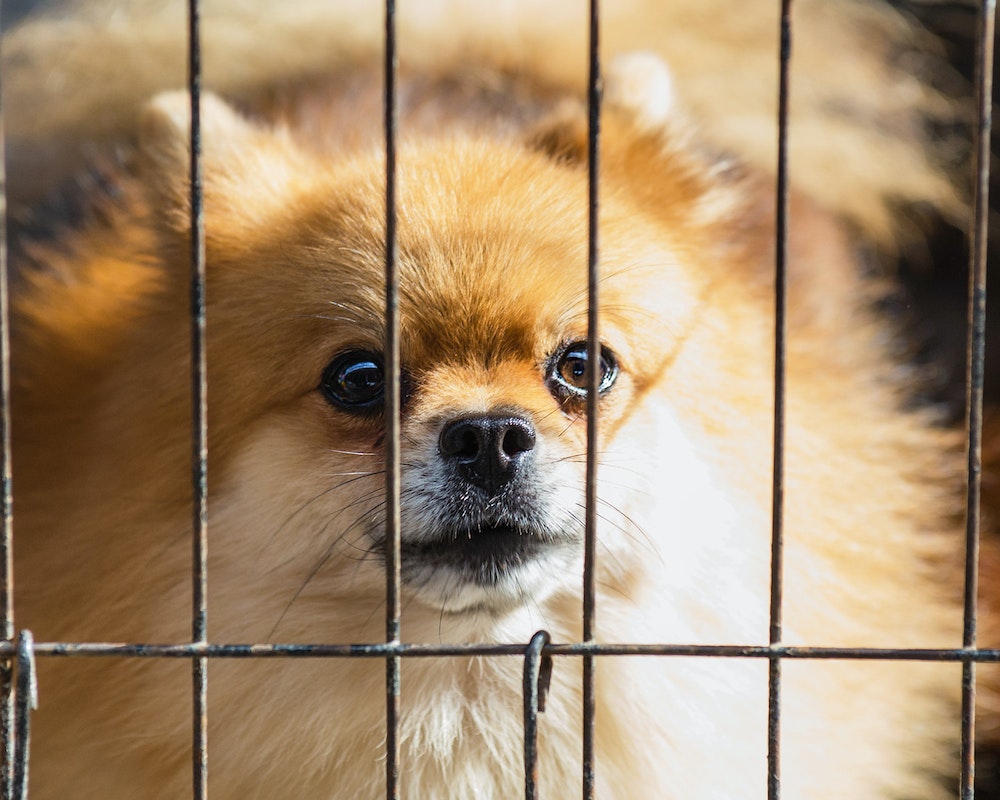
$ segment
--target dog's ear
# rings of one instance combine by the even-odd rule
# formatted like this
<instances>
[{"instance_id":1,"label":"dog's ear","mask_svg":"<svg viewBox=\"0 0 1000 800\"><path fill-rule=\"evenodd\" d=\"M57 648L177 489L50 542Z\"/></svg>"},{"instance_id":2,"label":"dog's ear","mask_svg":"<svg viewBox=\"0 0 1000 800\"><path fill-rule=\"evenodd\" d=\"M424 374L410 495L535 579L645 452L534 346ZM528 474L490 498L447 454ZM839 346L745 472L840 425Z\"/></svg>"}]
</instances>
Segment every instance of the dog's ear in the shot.
<instances>
[{"instance_id":1,"label":"dog's ear","mask_svg":"<svg viewBox=\"0 0 1000 800\"><path fill-rule=\"evenodd\" d=\"M201 96L200 117L203 187L207 217L238 212L245 219L264 214L282 201L282 188L292 180L302 155L285 134L249 121L215 94L207 92ZM157 96L145 107L140 121L138 141L138 166L157 224L180 233L190 228L190 122L191 116L190 95L185 92L166 92ZM252 191L253 186L267 186L267 191Z\"/></svg>"},{"instance_id":2,"label":"dog's ear","mask_svg":"<svg viewBox=\"0 0 1000 800\"><path fill-rule=\"evenodd\" d=\"M631 53L618 56L609 63L603 79L604 89L602 126L607 136L614 138L625 132L632 135L651 134L664 129L675 115L676 106L672 75L665 62L656 55L645 53ZM585 108L582 103L567 101L529 133L528 142L530 147L560 162L571 164L582 164L586 163L588 127Z\"/></svg>"},{"instance_id":3,"label":"dog's ear","mask_svg":"<svg viewBox=\"0 0 1000 800\"><path fill-rule=\"evenodd\" d=\"M666 63L658 56L648 53L631 53L618 56L609 63L605 76L605 104L609 109L630 117L632 121L638 128L649 131L661 128L678 114L672 75Z\"/></svg>"},{"instance_id":4,"label":"dog's ear","mask_svg":"<svg viewBox=\"0 0 1000 800\"><path fill-rule=\"evenodd\" d=\"M189 93L177 91L158 94L143 110L139 127L138 165L156 214L173 227L185 227L190 205L191 115L191 102ZM202 95L200 112L203 174L214 181L217 168L252 139L253 127L220 98L210 93Z\"/></svg>"},{"instance_id":5,"label":"dog's ear","mask_svg":"<svg viewBox=\"0 0 1000 800\"><path fill-rule=\"evenodd\" d=\"M658 56L641 52L619 56L609 63L604 78L605 91L600 126L600 172L602 184L620 189L632 196L638 208L680 231L702 229L723 221L727 230L742 226L751 202L741 166L707 146L677 102L670 70ZM569 99L528 133L528 146L570 167L581 168L587 166L587 109L582 102Z\"/></svg>"}]
</instances>

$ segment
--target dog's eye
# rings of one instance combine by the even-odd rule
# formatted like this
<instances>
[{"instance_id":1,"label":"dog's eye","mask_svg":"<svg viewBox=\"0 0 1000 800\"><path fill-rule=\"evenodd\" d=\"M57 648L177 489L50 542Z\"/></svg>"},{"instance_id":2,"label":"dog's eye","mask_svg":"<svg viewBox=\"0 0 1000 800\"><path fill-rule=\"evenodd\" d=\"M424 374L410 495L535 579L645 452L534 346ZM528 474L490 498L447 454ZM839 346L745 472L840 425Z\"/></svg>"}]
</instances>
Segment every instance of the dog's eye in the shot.
<instances>
[{"instance_id":1,"label":"dog's eye","mask_svg":"<svg viewBox=\"0 0 1000 800\"><path fill-rule=\"evenodd\" d=\"M580 398L586 396L589 379L589 371L587 342L574 342L565 347L550 360L547 379L553 392L565 398ZM601 346L599 390L602 394L612 386L618 376L618 366L614 355L606 348Z\"/></svg>"},{"instance_id":2,"label":"dog's eye","mask_svg":"<svg viewBox=\"0 0 1000 800\"><path fill-rule=\"evenodd\" d=\"M337 356L326 369L319 388L327 400L333 405L347 411L358 413L364 413L381 408L384 386L383 368L381 356L369 352L359 351L352 351Z\"/></svg>"}]
</instances>

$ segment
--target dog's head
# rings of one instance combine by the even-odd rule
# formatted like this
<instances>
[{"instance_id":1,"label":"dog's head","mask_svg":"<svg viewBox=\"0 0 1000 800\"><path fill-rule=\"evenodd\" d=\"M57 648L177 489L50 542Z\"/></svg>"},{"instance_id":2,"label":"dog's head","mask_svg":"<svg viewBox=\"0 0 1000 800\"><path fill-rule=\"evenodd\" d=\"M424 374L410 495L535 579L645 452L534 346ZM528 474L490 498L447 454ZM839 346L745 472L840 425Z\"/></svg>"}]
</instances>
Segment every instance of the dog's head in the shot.
<instances>
[{"instance_id":1,"label":"dog's head","mask_svg":"<svg viewBox=\"0 0 1000 800\"><path fill-rule=\"evenodd\" d=\"M748 414L767 411L766 325L746 327L769 283L746 264L749 252L766 262L766 238L737 178L699 154L685 133L672 134L659 113L635 114L612 105L605 116L600 205L600 358L591 365L587 350L587 175L583 109L560 110L518 138L486 136L402 138L398 174L398 248L401 345L401 569L408 609L431 608L435 619L477 611L495 616L560 595L578 596L583 547L587 388L590 370L599 370L599 545L605 586L625 594L644 563L665 561L679 583L699 580L691 562L712 540L713 518L734 513L713 468L714 439L748 427ZM203 106L207 272L212 571L218 609L228 593L244 598L249 581L274 618L328 619L329 598L343 596L371 611L381 604L385 540L384 161L380 145L328 159L300 145L288 131L253 124L210 95ZM126 415L135 434L117 431L122 451L137 453L126 479L149 487L171 470L183 477L189 398L185 328L188 293L187 97L167 94L150 105L144 120L137 169L154 239L146 242L158 263L128 334L127 355L116 362L114 429ZM277 635L323 636L307 623ZM743 394L737 411L727 401L735 385ZM132 498L149 494L132 486L120 494ZM747 453L761 443L745 435Z\"/></svg>"}]
</instances>

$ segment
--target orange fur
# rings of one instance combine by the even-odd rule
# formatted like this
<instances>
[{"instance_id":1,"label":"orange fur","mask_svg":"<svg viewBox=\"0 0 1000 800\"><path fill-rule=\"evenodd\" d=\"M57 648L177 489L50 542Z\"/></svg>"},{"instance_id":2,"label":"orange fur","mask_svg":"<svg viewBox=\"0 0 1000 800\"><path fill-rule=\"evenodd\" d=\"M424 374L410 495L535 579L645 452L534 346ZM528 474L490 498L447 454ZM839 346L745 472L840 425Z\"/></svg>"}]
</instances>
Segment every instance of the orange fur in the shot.
<instances>
[{"instance_id":1,"label":"orange fur","mask_svg":"<svg viewBox=\"0 0 1000 800\"><path fill-rule=\"evenodd\" d=\"M320 389L328 363L344 351L379 352L383 338L384 165L379 140L343 132L377 129L344 114L379 107L377 73L361 60L250 104L253 122L210 94L204 104L210 451L209 635L214 641L365 642L383 637L384 580L378 542L383 518L382 424L331 405ZM664 98L655 63L639 60L608 80L601 165L601 339L619 361L618 378L601 400L598 636L601 641L759 644L767 642L772 390L773 199L760 173L718 153ZM403 72L399 182L402 360L410 381L403 417L403 541L414 553L448 519L481 512L476 500L455 501L444 462L442 431L453 420L487 413L516 415L532 427L534 464L520 503L557 528L564 544L487 587L469 585L444 562L404 561L403 638L415 642L523 642L543 627L559 642L579 641L584 419L581 404L554 396L549 363L586 332L586 185L578 81L531 69L454 71L449 59ZM23 249L15 316L18 621L42 640L183 641L188 637L190 557L186 96L166 93L145 106L135 148L99 218ZM785 639L790 645L957 646L961 620L943 564L952 540L961 463L952 434L903 404L906 375L890 356L887 329L870 307L882 290L863 276L840 219L804 190L794 198L790 288ZM382 796L383 669L370 660L269 660L210 663L210 755L213 798ZM598 661L598 797L753 798L764 797L767 669L759 659L607 658ZM799 661L785 663L782 780L788 798L941 798L957 724L958 667L949 664ZM32 777L35 798L178 798L188 786L189 676L186 662L42 660ZM401 736L404 797L510 798L522 793L519 659L403 659ZM542 797L579 795L579 662L558 658L541 731Z\"/></svg>"}]
</instances>

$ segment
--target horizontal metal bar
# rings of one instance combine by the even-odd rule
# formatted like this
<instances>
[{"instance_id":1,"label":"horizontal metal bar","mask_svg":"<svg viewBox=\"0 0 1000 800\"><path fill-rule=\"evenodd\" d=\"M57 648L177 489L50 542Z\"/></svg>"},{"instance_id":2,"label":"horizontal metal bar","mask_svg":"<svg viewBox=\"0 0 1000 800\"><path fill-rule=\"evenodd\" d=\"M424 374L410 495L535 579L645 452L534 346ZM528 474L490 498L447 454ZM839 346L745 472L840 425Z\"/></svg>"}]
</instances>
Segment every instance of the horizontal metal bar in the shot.
<instances>
[{"instance_id":1,"label":"horizontal metal bar","mask_svg":"<svg viewBox=\"0 0 1000 800\"><path fill-rule=\"evenodd\" d=\"M528 643L438 645L395 643L352 644L241 644L195 643L171 644L39 642L33 645L37 657L50 657L227 658L321 658L360 657L383 658L387 656L416 657L523 656ZM674 657L775 658L802 660L865 660L1000 663L1000 648L864 648L805 646L569 643L545 645L544 656L578 657L583 656L663 656ZM0 658L13 657L15 648L9 642L0 642Z\"/></svg>"}]
</instances>

